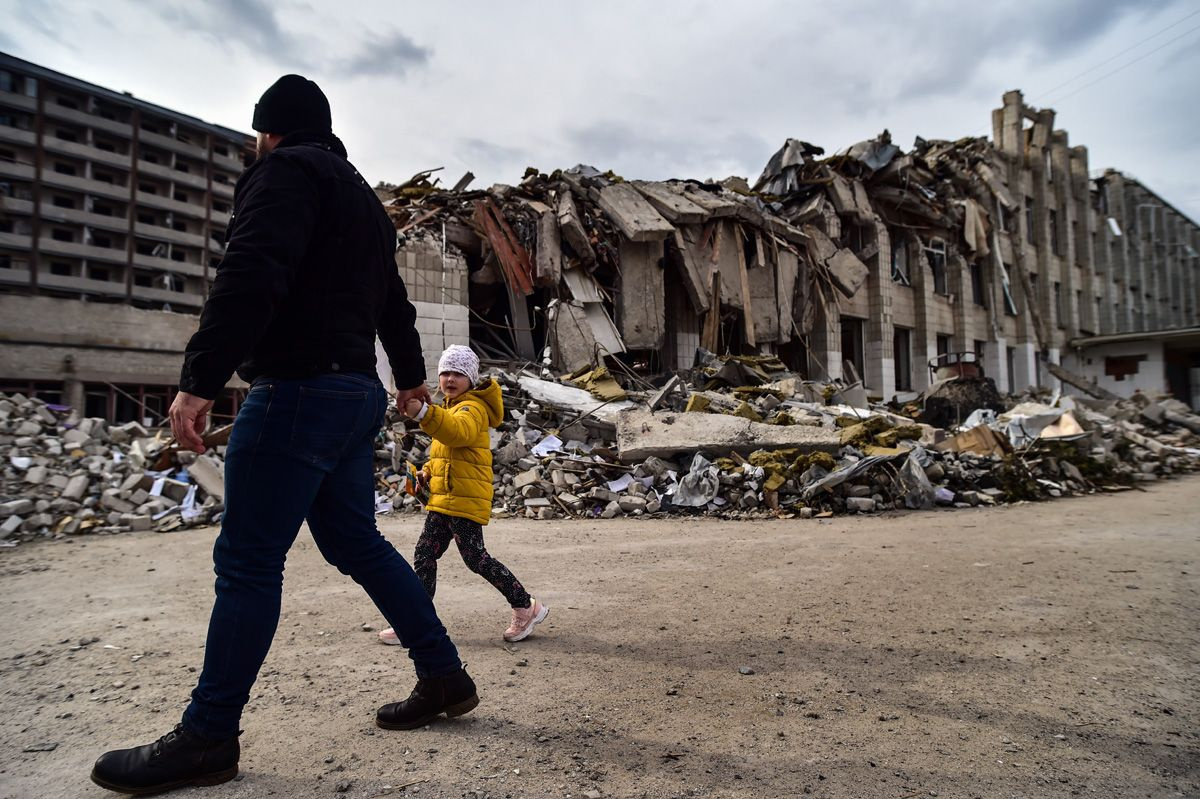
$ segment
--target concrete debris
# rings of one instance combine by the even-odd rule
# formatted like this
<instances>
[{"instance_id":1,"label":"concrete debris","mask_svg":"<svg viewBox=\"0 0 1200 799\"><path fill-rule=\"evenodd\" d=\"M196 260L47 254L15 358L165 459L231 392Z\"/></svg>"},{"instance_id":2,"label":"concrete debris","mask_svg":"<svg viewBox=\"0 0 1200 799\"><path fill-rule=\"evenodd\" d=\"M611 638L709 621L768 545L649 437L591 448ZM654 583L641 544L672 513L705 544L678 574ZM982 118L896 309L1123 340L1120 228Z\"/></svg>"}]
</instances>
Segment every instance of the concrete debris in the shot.
<instances>
[{"instance_id":1,"label":"concrete debris","mask_svg":"<svg viewBox=\"0 0 1200 799\"><path fill-rule=\"evenodd\" d=\"M707 514L730 518L824 518L837 512L866 513L945 506L967 507L1124 489L1200 468L1199 418L1174 401L1137 395L1128 401L1036 396L1010 398L1006 412L979 407L959 426L948 429L923 424L917 405L844 404L848 385L803 380L770 356L716 356L701 349L694 369L649 381L616 366L568 376L490 362L485 370L503 386L507 417L493 434L495 515L537 519L633 517L658 514ZM202 456L176 451L167 431L76 417L65 409L19 395L0 398L8 412L0 421L0 547L41 538L151 530L162 532L218 522L223 511L223 454L228 428L207 434L211 452ZM426 461L430 438L392 409L376 449L376 513L420 512L423 499L409 475Z\"/></svg>"},{"instance_id":2,"label":"concrete debris","mask_svg":"<svg viewBox=\"0 0 1200 799\"><path fill-rule=\"evenodd\" d=\"M17 394L0 397L6 412L0 420L0 452L5 454L0 466L0 537L5 545L42 538L150 530L166 531L215 523L223 511L222 444L227 428L205 438L216 451L200 458L176 451L168 430L148 431L137 423L111 425L101 418L80 418L69 409Z\"/></svg>"}]
</instances>

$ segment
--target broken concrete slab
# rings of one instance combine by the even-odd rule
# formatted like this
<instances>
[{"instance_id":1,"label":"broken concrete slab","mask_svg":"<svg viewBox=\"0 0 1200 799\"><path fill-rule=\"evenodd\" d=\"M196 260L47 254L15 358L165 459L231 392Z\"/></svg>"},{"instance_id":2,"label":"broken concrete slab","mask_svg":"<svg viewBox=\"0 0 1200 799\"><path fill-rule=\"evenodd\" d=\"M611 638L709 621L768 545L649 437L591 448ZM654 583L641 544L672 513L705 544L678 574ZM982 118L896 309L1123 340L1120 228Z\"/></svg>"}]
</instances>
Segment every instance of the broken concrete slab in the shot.
<instances>
[{"instance_id":1,"label":"broken concrete slab","mask_svg":"<svg viewBox=\"0 0 1200 799\"><path fill-rule=\"evenodd\" d=\"M684 414L672 412L652 412L636 409L622 412L617 418L617 446L619 459L626 463L640 461L652 456L668 458L678 453L701 451L722 455L732 453L747 454L757 449L795 448L802 452L836 452L840 445L840 431L802 425L782 426L753 422L739 417L717 414Z\"/></svg>"},{"instance_id":2,"label":"broken concrete slab","mask_svg":"<svg viewBox=\"0 0 1200 799\"><path fill-rule=\"evenodd\" d=\"M224 498L224 488L223 465L218 463L206 455L200 455L188 468L188 473L197 485L210 495L223 502Z\"/></svg>"},{"instance_id":3,"label":"broken concrete slab","mask_svg":"<svg viewBox=\"0 0 1200 799\"><path fill-rule=\"evenodd\" d=\"M660 215L654 207L631 185L624 183L616 183L604 187L599 191L598 204L628 240L635 242L661 241L674 233L675 227Z\"/></svg>"}]
</instances>

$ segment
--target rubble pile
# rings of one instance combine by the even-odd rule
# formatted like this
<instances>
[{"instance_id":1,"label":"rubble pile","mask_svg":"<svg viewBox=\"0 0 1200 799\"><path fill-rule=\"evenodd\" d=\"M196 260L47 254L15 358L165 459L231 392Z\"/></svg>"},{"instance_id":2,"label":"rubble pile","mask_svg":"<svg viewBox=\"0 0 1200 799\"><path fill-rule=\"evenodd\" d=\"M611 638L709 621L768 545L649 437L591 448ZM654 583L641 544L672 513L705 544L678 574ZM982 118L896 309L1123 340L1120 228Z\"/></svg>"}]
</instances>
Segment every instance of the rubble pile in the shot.
<instances>
[{"instance_id":1,"label":"rubble pile","mask_svg":"<svg viewBox=\"0 0 1200 799\"><path fill-rule=\"evenodd\" d=\"M572 383L597 385L592 391L525 372L492 372L503 385L508 419L493 433L496 495L493 514L534 519L605 518L672 513L705 514L728 518L829 516L836 513L974 506L1116 490L1200 468L1200 420L1178 402L1144 400L1096 401L1062 397L1043 402L1029 396L1000 414L982 408L957 430L934 428L883 404L863 408L840 402L847 386L803 381L772 358L709 358L687 383L675 376L654 390L624 389L610 373L576 375ZM386 431L380 476L380 510L418 510L421 502L404 490L406 463L423 464L429 437L398 420Z\"/></svg>"},{"instance_id":2,"label":"rubble pile","mask_svg":"<svg viewBox=\"0 0 1200 799\"><path fill-rule=\"evenodd\" d=\"M217 451L201 456L175 450L167 431L150 431L134 422L114 426L99 418L80 418L68 409L18 394L0 396L0 449L5 455L0 467L0 542L7 544L23 539L61 535L149 530L165 531L213 523L223 510L223 439L229 427L209 434L204 440Z\"/></svg>"},{"instance_id":3,"label":"rubble pile","mask_svg":"<svg viewBox=\"0 0 1200 799\"><path fill-rule=\"evenodd\" d=\"M980 408L954 430L936 428L912 418L913 406L856 404L861 387L802 380L773 357L714 356L702 352L697 369L651 386L632 374L613 375L604 367L557 379L532 369L490 368L505 392L506 420L492 434L495 474L494 516L536 519L605 518L662 514L700 514L731 518L797 518L945 506L965 507L1121 489L1200 469L1200 418L1175 400L1109 400L1024 396L1002 413ZM0 396L0 445L5 453L0 485L0 539L6 545L37 538L147 530L168 531L218 522L223 509L223 454L229 426L206 434L206 455L178 451L166 430L148 430L136 423L114 425L19 395ZM407 475L425 463L430 438L392 410L376 448L377 512L420 511L421 501Z\"/></svg>"}]
</instances>

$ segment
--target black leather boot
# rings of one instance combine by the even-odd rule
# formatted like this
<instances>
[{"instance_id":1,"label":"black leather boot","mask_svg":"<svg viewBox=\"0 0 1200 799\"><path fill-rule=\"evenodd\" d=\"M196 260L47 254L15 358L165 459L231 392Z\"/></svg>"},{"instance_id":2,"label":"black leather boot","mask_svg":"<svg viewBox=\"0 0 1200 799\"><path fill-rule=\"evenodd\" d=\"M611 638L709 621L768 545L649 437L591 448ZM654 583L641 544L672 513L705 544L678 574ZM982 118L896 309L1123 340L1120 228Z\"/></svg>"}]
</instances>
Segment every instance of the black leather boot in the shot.
<instances>
[{"instance_id":1,"label":"black leather boot","mask_svg":"<svg viewBox=\"0 0 1200 799\"><path fill-rule=\"evenodd\" d=\"M237 775L240 748L237 736L220 742L204 739L184 729L179 723L174 729L153 743L133 748L106 752L96 762L91 775L92 781L105 789L136 796L145 796L184 787L214 785L234 779Z\"/></svg>"},{"instance_id":2,"label":"black leather boot","mask_svg":"<svg viewBox=\"0 0 1200 799\"><path fill-rule=\"evenodd\" d=\"M463 668L446 675L420 678L408 699L380 707L377 712L376 722L379 727L387 729L413 729L423 726L444 712L449 717L460 716L474 709L479 703L475 684Z\"/></svg>"}]
</instances>

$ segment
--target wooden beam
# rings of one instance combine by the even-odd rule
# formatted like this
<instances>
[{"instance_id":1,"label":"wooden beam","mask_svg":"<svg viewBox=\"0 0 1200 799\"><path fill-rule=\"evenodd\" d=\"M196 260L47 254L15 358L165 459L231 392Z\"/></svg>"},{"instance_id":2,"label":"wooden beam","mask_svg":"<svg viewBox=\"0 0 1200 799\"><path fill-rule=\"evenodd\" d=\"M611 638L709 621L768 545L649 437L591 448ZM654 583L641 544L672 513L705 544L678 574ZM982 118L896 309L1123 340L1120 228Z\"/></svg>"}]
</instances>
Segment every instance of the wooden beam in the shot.
<instances>
[{"instance_id":1,"label":"wooden beam","mask_svg":"<svg viewBox=\"0 0 1200 799\"><path fill-rule=\"evenodd\" d=\"M474 219L484 232L496 255L506 278L506 283L523 296L531 293L533 289L532 275L533 270L527 253L510 227L499 209L489 197L475 201Z\"/></svg>"}]
</instances>

